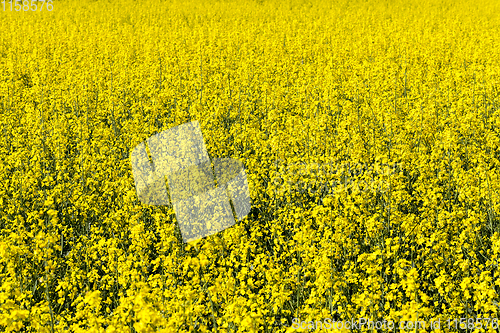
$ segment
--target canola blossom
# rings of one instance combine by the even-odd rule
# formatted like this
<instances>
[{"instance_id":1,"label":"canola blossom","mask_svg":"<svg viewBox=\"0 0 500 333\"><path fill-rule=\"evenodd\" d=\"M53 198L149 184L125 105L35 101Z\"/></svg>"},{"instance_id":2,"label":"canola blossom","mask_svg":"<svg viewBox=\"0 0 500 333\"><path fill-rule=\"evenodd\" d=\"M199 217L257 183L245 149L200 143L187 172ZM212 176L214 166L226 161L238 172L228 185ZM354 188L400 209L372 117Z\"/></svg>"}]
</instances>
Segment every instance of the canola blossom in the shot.
<instances>
[{"instance_id":1,"label":"canola blossom","mask_svg":"<svg viewBox=\"0 0 500 333\"><path fill-rule=\"evenodd\" d=\"M138 1L48 0L2 2L0 13L0 332L277 332L328 331L325 322L348 332L354 326L362 332L434 331L438 322L441 332L469 331L497 332L500 309L500 1L488 0L345 0ZM184 169L163 165L161 173L142 172L160 183L136 180L134 167L156 166L153 139L192 123L204 146ZM209 201L200 197L209 190L217 194L221 207L209 211L215 223L195 211ZM157 186L168 191L158 203L144 189ZM215 164L234 161L227 176ZM239 175L242 186L230 187L230 180ZM184 227L196 219L197 232ZM184 187L186 175L198 175Z\"/></svg>"}]
</instances>

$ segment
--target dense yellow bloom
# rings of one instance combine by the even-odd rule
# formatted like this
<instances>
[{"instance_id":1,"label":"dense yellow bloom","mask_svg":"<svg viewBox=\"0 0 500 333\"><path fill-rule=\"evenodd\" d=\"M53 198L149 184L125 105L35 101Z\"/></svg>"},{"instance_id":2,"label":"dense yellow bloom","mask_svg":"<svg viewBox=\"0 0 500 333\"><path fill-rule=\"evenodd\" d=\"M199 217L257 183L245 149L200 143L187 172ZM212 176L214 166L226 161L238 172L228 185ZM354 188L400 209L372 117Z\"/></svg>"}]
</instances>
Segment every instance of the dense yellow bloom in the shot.
<instances>
[{"instance_id":1,"label":"dense yellow bloom","mask_svg":"<svg viewBox=\"0 0 500 333\"><path fill-rule=\"evenodd\" d=\"M216 332L294 332L293 319L310 324L329 318L338 322L362 318L381 321L440 320L442 332L453 331L446 320L464 318L498 318L500 307L500 173L500 2L488 0L332 1L277 0L247 1L67 1L53 1L35 12L23 2L19 12L6 1L0 22L0 315L0 330L8 332ZM137 198L130 160L131 149L152 135L194 120L199 121L210 157L233 157L245 163L253 209L245 219L220 233L184 244L173 207L143 206Z\"/></svg>"}]
</instances>

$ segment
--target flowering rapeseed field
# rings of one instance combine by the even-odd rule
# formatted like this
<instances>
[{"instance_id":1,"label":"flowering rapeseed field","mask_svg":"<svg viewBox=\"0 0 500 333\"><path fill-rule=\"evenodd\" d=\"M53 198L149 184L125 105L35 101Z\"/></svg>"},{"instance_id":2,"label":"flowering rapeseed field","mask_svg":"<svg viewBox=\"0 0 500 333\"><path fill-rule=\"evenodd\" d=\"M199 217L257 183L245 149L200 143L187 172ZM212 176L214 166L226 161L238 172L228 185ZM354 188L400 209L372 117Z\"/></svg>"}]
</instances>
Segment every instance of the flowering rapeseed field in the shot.
<instances>
[{"instance_id":1,"label":"flowering rapeseed field","mask_svg":"<svg viewBox=\"0 0 500 333\"><path fill-rule=\"evenodd\" d=\"M492 320L482 331L496 332L494 323L500 311L500 60L500 1L403 0L147 1L51 1L52 8L32 11L25 0L19 12L7 2L0 7L0 330L7 332L279 332L305 331L316 320L349 321L360 319L401 321L441 319L441 332L455 331L455 320L464 319L469 332L479 317ZM200 124L210 156L235 158L245 165L253 208L245 219L219 233L185 244L180 236L172 207L142 205L136 195L130 160L131 149L154 134L194 120Z\"/></svg>"}]
</instances>

